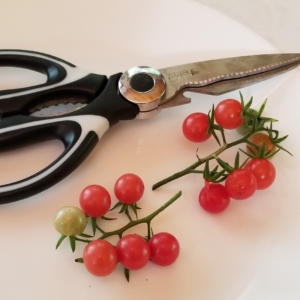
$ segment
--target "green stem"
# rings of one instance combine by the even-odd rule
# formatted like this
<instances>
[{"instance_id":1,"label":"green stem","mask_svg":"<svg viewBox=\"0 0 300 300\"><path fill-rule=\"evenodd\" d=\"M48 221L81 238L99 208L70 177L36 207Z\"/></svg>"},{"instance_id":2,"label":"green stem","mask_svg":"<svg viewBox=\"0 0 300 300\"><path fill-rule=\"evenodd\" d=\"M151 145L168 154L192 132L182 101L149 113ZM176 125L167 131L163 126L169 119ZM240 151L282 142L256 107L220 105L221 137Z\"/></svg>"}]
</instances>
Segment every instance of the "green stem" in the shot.
<instances>
[{"instance_id":1,"label":"green stem","mask_svg":"<svg viewBox=\"0 0 300 300\"><path fill-rule=\"evenodd\" d=\"M256 129L253 128L251 131L241 138L233 142L229 143L228 144L224 142L222 146L217 150L211 154L203 158L198 157L198 161L197 161L188 167L179 172L175 173L172 175L156 183L152 186L152 190L154 190L168 183L186 175L192 173L196 173L195 169L207 161L214 159L215 159L215 157L219 155L227 149L228 149L239 144L246 142L251 135L255 132L260 130L264 130L261 127ZM223 141L225 141L225 137L223 137Z\"/></svg>"},{"instance_id":2,"label":"green stem","mask_svg":"<svg viewBox=\"0 0 300 300\"><path fill-rule=\"evenodd\" d=\"M228 149L228 144L224 143L218 150L207 156L203 158L198 158L198 161L197 161L185 169L170 176L156 183L152 186L152 190L154 190L172 181L191 173L194 173L194 170L205 162L213 159L227 149Z\"/></svg>"},{"instance_id":3,"label":"green stem","mask_svg":"<svg viewBox=\"0 0 300 300\"><path fill-rule=\"evenodd\" d=\"M105 239L109 237L115 235L119 235L117 236L122 237L122 234L130 228L131 228L137 225L144 223L148 224L148 228L150 227L150 223L153 219L155 217L161 212L164 210L174 202L183 194L180 190L178 193L177 193L169 200L163 205L155 211L146 217L145 217L141 219L131 221L126 225L117 230L109 232L107 232L100 237L99 239Z\"/></svg>"},{"instance_id":4,"label":"green stem","mask_svg":"<svg viewBox=\"0 0 300 300\"><path fill-rule=\"evenodd\" d=\"M159 208L149 215L141 219L131 221L124 226L116 230L108 232L106 232L99 237L99 239L105 239L111 236L117 235L121 238L124 232L133 227L143 223L147 224L148 230L147 228L148 238L150 238L151 228L150 224L153 219L161 212L164 210L174 202L183 194L180 190L178 193L177 193L163 205ZM76 240L79 241L87 243L91 242L93 240L86 239L82 239L75 237Z\"/></svg>"}]
</instances>

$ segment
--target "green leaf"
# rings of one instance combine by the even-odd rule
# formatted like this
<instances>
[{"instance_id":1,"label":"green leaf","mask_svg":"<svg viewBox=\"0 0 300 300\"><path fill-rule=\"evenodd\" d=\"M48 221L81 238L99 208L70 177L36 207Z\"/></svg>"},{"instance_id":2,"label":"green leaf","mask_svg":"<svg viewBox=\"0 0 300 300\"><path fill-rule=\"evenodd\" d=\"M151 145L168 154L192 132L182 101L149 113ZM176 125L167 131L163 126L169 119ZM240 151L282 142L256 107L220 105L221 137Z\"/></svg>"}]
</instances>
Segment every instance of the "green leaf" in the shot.
<instances>
[{"instance_id":1,"label":"green leaf","mask_svg":"<svg viewBox=\"0 0 300 300\"><path fill-rule=\"evenodd\" d=\"M269 151L267 152L265 158L269 159L270 158L277 154L281 149L279 147L275 152ZM290 154L289 151L288 153Z\"/></svg>"},{"instance_id":2,"label":"green leaf","mask_svg":"<svg viewBox=\"0 0 300 300\"><path fill-rule=\"evenodd\" d=\"M213 129L212 128L212 132L211 132L213 136L217 142L220 147L221 145L221 144L218 137Z\"/></svg>"},{"instance_id":3,"label":"green leaf","mask_svg":"<svg viewBox=\"0 0 300 300\"><path fill-rule=\"evenodd\" d=\"M251 148L247 146L245 147L250 151L252 156L250 157L255 157L257 155L255 151ZM240 150L246 154L248 153L245 152L240 149Z\"/></svg>"},{"instance_id":4,"label":"green leaf","mask_svg":"<svg viewBox=\"0 0 300 300\"><path fill-rule=\"evenodd\" d=\"M246 111L249 110L251 106L253 101L253 97L251 97L249 101L248 101L244 107L245 112Z\"/></svg>"},{"instance_id":5,"label":"green leaf","mask_svg":"<svg viewBox=\"0 0 300 300\"><path fill-rule=\"evenodd\" d=\"M129 220L132 221L132 218L128 209L128 205L125 210L125 213Z\"/></svg>"},{"instance_id":6,"label":"green leaf","mask_svg":"<svg viewBox=\"0 0 300 300\"><path fill-rule=\"evenodd\" d=\"M61 244L63 241L67 236L63 235L62 234L58 241L56 245L56 249L58 249L58 248Z\"/></svg>"},{"instance_id":7,"label":"green leaf","mask_svg":"<svg viewBox=\"0 0 300 300\"><path fill-rule=\"evenodd\" d=\"M217 171L219 167L219 165L217 165L211 172L211 174L213 174L217 173Z\"/></svg>"},{"instance_id":8,"label":"green leaf","mask_svg":"<svg viewBox=\"0 0 300 300\"><path fill-rule=\"evenodd\" d=\"M239 151L240 151L246 155L251 158L255 158L255 154L252 150L251 148L247 147L249 150L250 151L254 154L251 154L247 152L240 148L239 147Z\"/></svg>"},{"instance_id":9,"label":"green leaf","mask_svg":"<svg viewBox=\"0 0 300 300\"><path fill-rule=\"evenodd\" d=\"M82 234L79 234L79 236L87 238L91 238L95 236L93 235L94 236L83 233L80 233Z\"/></svg>"},{"instance_id":10,"label":"green leaf","mask_svg":"<svg viewBox=\"0 0 300 300\"><path fill-rule=\"evenodd\" d=\"M128 283L130 279L130 270L126 268L124 268L124 274L127 281Z\"/></svg>"},{"instance_id":11,"label":"green leaf","mask_svg":"<svg viewBox=\"0 0 300 300\"><path fill-rule=\"evenodd\" d=\"M212 108L208 113L208 117L209 127L207 133L211 130L210 129L214 124L214 106L213 104Z\"/></svg>"},{"instance_id":12,"label":"green leaf","mask_svg":"<svg viewBox=\"0 0 300 300\"><path fill-rule=\"evenodd\" d=\"M247 157L245 161L240 165L240 168L243 168L250 158L251 157Z\"/></svg>"},{"instance_id":13,"label":"green leaf","mask_svg":"<svg viewBox=\"0 0 300 300\"><path fill-rule=\"evenodd\" d=\"M239 167L239 152L237 152L235 157L234 168L234 169L238 169Z\"/></svg>"},{"instance_id":14,"label":"green leaf","mask_svg":"<svg viewBox=\"0 0 300 300\"><path fill-rule=\"evenodd\" d=\"M123 213L124 211L126 214L126 210L128 210L128 208L127 204L122 204L121 211L120 209L119 213Z\"/></svg>"},{"instance_id":15,"label":"green leaf","mask_svg":"<svg viewBox=\"0 0 300 300\"><path fill-rule=\"evenodd\" d=\"M239 91L241 106L242 104L242 110L244 110L244 103L245 105L242 93Z\"/></svg>"},{"instance_id":16,"label":"green leaf","mask_svg":"<svg viewBox=\"0 0 300 300\"><path fill-rule=\"evenodd\" d=\"M265 142L263 142L261 148L260 148L258 153L258 157L264 157L266 150L266 146Z\"/></svg>"},{"instance_id":17,"label":"green leaf","mask_svg":"<svg viewBox=\"0 0 300 300\"><path fill-rule=\"evenodd\" d=\"M284 151L290 155L293 156L292 153L291 153L287 150L281 146L280 145L276 145L276 147L283 151Z\"/></svg>"},{"instance_id":18,"label":"green leaf","mask_svg":"<svg viewBox=\"0 0 300 300\"><path fill-rule=\"evenodd\" d=\"M218 157L215 157L215 158L221 167L224 169L229 173L230 173L234 170L233 169L229 164Z\"/></svg>"},{"instance_id":19,"label":"green leaf","mask_svg":"<svg viewBox=\"0 0 300 300\"><path fill-rule=\"evenodd\" d=\"M69 236L70 245L72 250L72 252L74 252L76 247L76 241L75 236Z\"/></svg>"},{"instance_id":20,"label":"green leaf","mask_svg":"<svg viewBox=\"0 0 300 300\"><path fill-rule=\"evenodd\" d=\"M100 218L107 221L117 220L116 219L118 218L110 218L103 216L101 217Z\"/></svg>"},{"instance_id":21,"label":"green leaf","mask_svg":"<svg viewBox=\"0 0 300 300\"><path fill-rule=\"evenodd\" d=\"M269 122L267 123L272 122L278 122L278 120L273 118L267 117L262 117L261 115L260 120L263 120L265 122Z\"/></svg>"},{"instance_id":22,"label":"green leaf","mask_svg":"<svg viewBox=\"0 0 300 300\"><path fill-rule=\"evenodd\" d=\"M209 180L210 176L209 166L209 162L208 159L205 163L204 169L203 172L203 178L207 180Z\"/></svg>"},{"instance_id":23,"label":"green leaf","mask_svg":"<svg viewBox=\"0 0 300 300\"><path fill-rule=\"evenodd\" d=\"M121 202L117 202L113 207L114 208L112 208L108 211L111 211L118 207L122 205L122 203Z\"/></svg>"},{"instance_id":24,"label":"green leaf","mask_svg":"<svg viewBox=\"0 0 300 300\"><path fill-rule=\"evenodd\" d=\"M220 180L218 179L221 177L225 174L226 170L224 169L222 170L214 175L214 176L211 177L211 181L214 182L219 182L224 180L227 176L223 176L225 177Z\"/></svg>"},{"instance_id":25,"label":"green leaf","mask_svg":"<svg viewBox=\"0 0 300 300\"><path fill-rule=\"evenodd\" d=\"M93 230L94 237L97 229L97 219L95 218L91 218L92 232Z\"/></svg>"},{"instance_id":26,"label":"green leaf","mask_svg":"<svg viewBox=\"0 0 300 300\"><path fill-rule=\"evenodd\" d=\"M258 112L257 118L260 118L261 117L266 105L267 101L267 99L266 99L261 106Z\"/></svg>"},{"instance_id":27,"label":"green leaf","mask_svg":"<svg viewBox=\"0 0 300 300\"><path fill-rule=\"evenodd\" d=\"M276 144L278 144L284 141L288 136L287 134L286 136L280 137L282 138L278 138L273 142Z\"/></svg>"},{"instance_id":28,"label":"green leaf","mask_svg":"<svg viewBox=\"0 0 300 300\"><path fill-rule=\"evenodd\" d=\"M136 204L132 204L128 206L132 209L132 210L134 213L136 217L137 220L138 218L138 216L136 208Z\"/></svg>"}]
</instances>

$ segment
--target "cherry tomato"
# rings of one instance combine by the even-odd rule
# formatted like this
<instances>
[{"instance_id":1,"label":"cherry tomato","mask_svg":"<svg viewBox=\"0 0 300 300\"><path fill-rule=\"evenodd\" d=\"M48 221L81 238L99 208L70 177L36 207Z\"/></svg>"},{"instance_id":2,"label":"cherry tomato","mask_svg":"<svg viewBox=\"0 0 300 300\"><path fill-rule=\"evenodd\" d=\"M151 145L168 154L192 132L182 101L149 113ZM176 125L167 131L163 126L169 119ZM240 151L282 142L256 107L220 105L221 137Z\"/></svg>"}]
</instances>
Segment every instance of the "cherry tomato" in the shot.
<instances>
[{"instance_id":1,"label":"cherry tomato","mask_svg":"<svg viewBox=\"0 0 300 300\"><path fill-rule=\"evenodd\" d=\"M104 240L96 240L89 243L85 248L83 254L83 259L86 269L92 274L96 276L106 276L113 272L116 267L118 262L118 258L117 253L113 245L108 242Z\"/></svg>"},{"instance_id":2,"label":"cherry tomato","mask_svg":"<svg viewBox=\"0 0 300 300\"><path fill-rule=\"evenodd\" d=\"M205 185L200 192L199 197L199 203L202 208L206 211L212 213L219 213L223 211L229 206L230 202L230 198L224 186L218 183L213 183L205 182Z\"/></svg>"},{"instance_id":3,"label":"cherry tomato","mask_svg":"<svg viewBox=\"0 0 300 300\"><path fill-rule=\"evenodd\" d=\"M69 206L68 206L61 208L56 214L54 220L54 226L57 231L63 235L68 236L75 236L81 234L85 229L87 225L87 221L85 213L80 209L77 207Z\"/></svg>"},{"instance_id":4,"label":"cherry tomato","mask_svg":"<svg viewBox=\"0 0 300 300\"><path fill-rule=\"evenodd\" d=\"M243 119L241 115L242 113L242 106L240 102L234 99L227 99L222 101L216 106L214 114L216 123L222 127L226 129L233 129L237 128L243 124Z\"/></svg>"},{"instance_id":5,"label":"cherry tomato","mask_svg":"<svg viewBox=\"0 0 300 300\"><path fill-rule=\"evenodd\" d=\"M116 182L114 187L114 191L115 195L119 201L125 204L133 204L140 200L144 192L144 184L141 178L134 174L129 173L122 175Z\"/></svg>"},{"instance_id":6,"label":"cherry tomato","mask_svg":"<svg viewBox=\"0 0 300 300\"><path fill-rule=\"evenodd\" d=\"M143 237L135 234L130 234L121 238L116 245L116 249L120 263L126 268L130 270L136 270L140 269L145 266L148 262L150 258L150 249L148 244Z\"/></svg>"},{"instance_id":7,"label":"cherry tomato","mask_svg":"<svg viewBox=\"0 0 300 300\"><path fill-rule=\"evenodd\" d=\"M253 159L247 162L244 168L251 171L254 175L257 181L257 189L261 190L264 189L269 188L267 187L271 186L275 179L276 175L276 171L274 166L269 160L260 158L256 158L258 159Z\"/></svg>"},{"instance_id":8,"label":"cherry tomato","mask_svg":"<svg viewBox=\"0 0 300 300\"><path fill-rule=\"evenodd\" d=\"M225 187L226 191L231 198L238 200L243 200L248 198L253 195L257 188L257 182L255 177L253 173L250 171L246 169L237 169L228 175L228 176L225 181Z\"/></svg>"},{"instance_id":9,"label":"cherry tomato","mask_svg":"<svg viewBox=\"0 0 300 300\"><path fill-rule=\"evenodd\" d=\"M180 248L178 240L172 235L169 233L165 232L161 232L152 236L152 237L149 242L149 244L151 255L151 261L156 264L162 266L167 266L173 264L179 256Z\"/></svg>"},{"instance_id":10,"label":"cherry tomato","mask_svg":"<svg viewBox=\"0 0 300 300\"><path fill-rule=\"evenodd\" d=\"M276 147L272 142L269 136L267 134L260 132L257 133L253 134L248 140L259 147L260 150L264 143L265 145L265 151L266 153L270 151L270 154L275 152L276 151ZM253 151L256 156L258 153L258 151L252 146L247 144L247 150L246 148L247 153L252 154Z\"/></svg>"},{"instance_id":11,"label":"cherry tomato","mask_svg":"<svg viewBox=\"0 0 300 300\"><path fill-rule=\"evenodd\" d=\"M208 117L206 114L202 113L193 113L188 116L184 121L182 125L182 131L184 135L189 141L198 143L199 142L203 142L209 139L211 135L212 134L206 134L207 131L209 127Z\"/></svg>"},{"instance_id":12,"label":"cherry tomato","mask_svg":"<svg viewBox=\"0 0 300 300\"><path fill-rule=\"evenodd\" d=\"M91 185L84 188L84 189L81 193L79 198L79 202L82 209L88 216L93 217L95 218L100 217L105 215L109 209L111 205L111 199L110 195L107 190L103 187L99 185Z\"/></svg>"}]
</instances>

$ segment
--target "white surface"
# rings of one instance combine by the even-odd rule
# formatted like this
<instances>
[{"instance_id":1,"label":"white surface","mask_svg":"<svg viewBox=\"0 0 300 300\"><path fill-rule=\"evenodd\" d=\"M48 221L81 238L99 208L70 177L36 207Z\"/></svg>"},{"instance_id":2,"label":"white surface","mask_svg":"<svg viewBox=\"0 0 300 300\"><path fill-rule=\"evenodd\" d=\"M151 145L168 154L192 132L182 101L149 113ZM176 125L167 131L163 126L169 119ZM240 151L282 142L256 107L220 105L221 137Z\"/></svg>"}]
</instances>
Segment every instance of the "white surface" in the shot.
<instances>
[{"instance_id":1,"label":"white surface","mask_svg":"<svg viewBox=\"0 0 300 300\"><path fill-rule=\"evenodd\" d=\"M255 299L300 299L300 288L297 281L300 274L299 249L299 189L295 180L299 165L300 146L297 131L292 128L291 120L297 120L297 103L299 70L295 70L288 75L242 90L246 99L253 95L257 103L269 97L269 103L266 113L281 120L277 127L284 134L291 134L284 146L293 152L294 158L282 153L273 159L278 171L276 184L267 191L258 192L251 200L240 202L234 201L225 213L215 216L207 214L199 208L197 197L203 181L198 175L187 176L152 193L150 185L194 162L196 146L184 140L181 134L181 124L186 115L197 110L207 111L222 98L194 95L192 104L182 107L163 111L152 120L121 122L109 130L89 158L71 175L53 188L29 199L0 207L0 234L1 264L0 283L1 299L9 300L20 299L127 299L202 299L210 300ZM276 51L268 42L238 23L211 9L189 0L172 0L172 6L168 0L156 0L145 2L136 0L90 1L82 5L71 1L56 1L46 2L30 0L25 2L2 1L0 16L1 47L26 49L44 52L60 57L92 72L109 75L137 65L150 65L157 68L199 60ZM84 245L79 244L74 255L65 242L58 250L53 249L59 236L52 226L53 215L61 207L67 205L78 205L78 195L86 185L98 182L112 192L115 180L124 172L132 172L142 176L146 185L146 193L140 203L142 209L140 216L145 216L164 203L180 189L184 193L180 199L155 219L152 225L155 231L168 231L177 236L181 244L181 255L174 266L162 268L150 264L140 271L132 272L130 284L125 281L120 267L109 277L97 278L87 273L82 265L74 263L74 259L80 256ZM45 143L0 155L2 183L17 169L20 177L39 168L62 149L60 143ZM212 152L216 146L212 140L200 148L203 153ZM138 227L135 232L145 235L145 228ZM237 91L226 96L238 97ZM9 159L15 163L9 165ZM109 223L104 226L114 226Z\"/></svg>"},{"instance_id":2,"label":"white surface","mask_svg":"<svg viewBox=\"0 0 300 300\"><path fill-rule=\"evenodd\" d=\"M238 21L269 41L278 49L282 52L300 52L300 41L299 37L300 25L300 2L297 0L240 0L237 5L237 0L227 0L223 1L215 0L195 0L195 1L209 6L221 12Z\"/></svg>"}]
</instances>

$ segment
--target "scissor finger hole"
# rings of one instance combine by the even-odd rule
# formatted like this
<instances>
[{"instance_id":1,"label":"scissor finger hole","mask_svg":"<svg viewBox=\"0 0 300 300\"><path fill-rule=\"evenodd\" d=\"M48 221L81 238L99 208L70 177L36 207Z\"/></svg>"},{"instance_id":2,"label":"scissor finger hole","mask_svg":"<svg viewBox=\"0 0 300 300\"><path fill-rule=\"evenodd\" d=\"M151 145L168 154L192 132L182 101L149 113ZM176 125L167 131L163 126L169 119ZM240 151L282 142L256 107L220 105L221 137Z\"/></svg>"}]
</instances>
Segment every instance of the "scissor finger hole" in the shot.
<instances>
[{"instance_id":1,"label":"scissor finger hole","mask_svg":"<svg viewBox=\"0 0 300 300\"><path fill-rule=\"evenodd\" d=\"M0 91L30 87L43 84L47 82L47 77L45 74L27 69L15 67L0 67Z\"/></svg>"},{"instance_id":2,"label":"scissor finger hole","mask_svg":"<svg viewBox=\"0 0 300 300\"><path fill-rule=\"evenodd\" d=\"M0 163L2 172L0 172L0 185L9 184L27 178L43 169L53 162L64 150L64 146L62 142L58 140L54 139L23 146L15 144L14 148L6 149L10 151L0 151Z\"/></svg>"}]
</instances>

